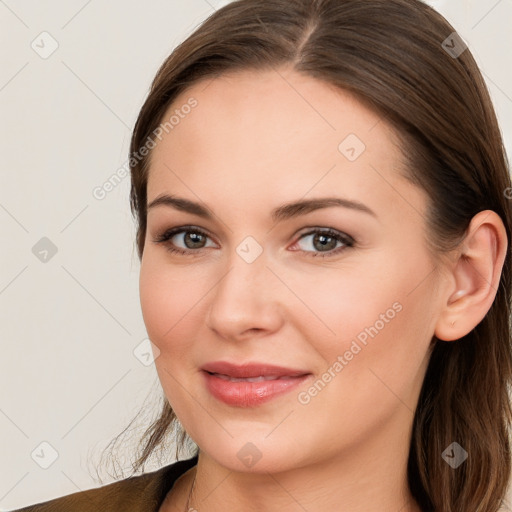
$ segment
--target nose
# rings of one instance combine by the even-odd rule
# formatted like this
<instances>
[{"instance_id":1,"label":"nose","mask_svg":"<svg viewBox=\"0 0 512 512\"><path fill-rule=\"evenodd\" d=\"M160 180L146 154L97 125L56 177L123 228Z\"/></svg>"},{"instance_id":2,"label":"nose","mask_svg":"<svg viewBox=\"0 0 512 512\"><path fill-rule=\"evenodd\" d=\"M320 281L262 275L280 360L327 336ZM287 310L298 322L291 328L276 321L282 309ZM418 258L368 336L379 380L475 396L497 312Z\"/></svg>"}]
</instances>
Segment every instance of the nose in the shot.
<instances>
[{"instance_id":1,"label":"nose","mask_svg":"<svg viewBox=\"0 0 512 512\"><path fill-rule=\"evenodd\" d=\"M258 335L262 335L277 331L281 327L283 320L283 301L285 297L286 289L278 278L266 265L267 261L262 255L250 263L246 262L235 253L233 258L230 258L230 267L209 295L210 301L206 322L207 327L226 340L237 341Z\"/></svg>"}]
</instances>

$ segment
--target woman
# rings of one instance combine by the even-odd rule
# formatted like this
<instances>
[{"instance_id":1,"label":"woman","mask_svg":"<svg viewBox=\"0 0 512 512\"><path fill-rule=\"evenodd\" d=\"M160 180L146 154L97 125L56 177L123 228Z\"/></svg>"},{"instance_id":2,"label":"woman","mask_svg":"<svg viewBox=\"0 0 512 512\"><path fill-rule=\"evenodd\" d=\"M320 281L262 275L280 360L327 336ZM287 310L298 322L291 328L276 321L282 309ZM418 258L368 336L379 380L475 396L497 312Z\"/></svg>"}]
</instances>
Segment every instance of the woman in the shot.
<instances>
[{"instance_id":1,"label":"woman","mask_svg":"<svg viewBox=\"0 0 512 512\"><path fill-rule=\"evenodd\" d=\"M138 469L175 428L198 446L195 456L153 472L22 510L286 511L365 510L416 512L500 511L510 475L510 404L507 392L512 370L510 343L510 179L496 117L481 74L464 42L440 15L418 0L237 0L216 12L173 52L159 70L137 120L131 143L131 207L137 219L141 306L166 401L160 417L145 433L146 445L136 465Z\"/></svg>"}]
</instances>

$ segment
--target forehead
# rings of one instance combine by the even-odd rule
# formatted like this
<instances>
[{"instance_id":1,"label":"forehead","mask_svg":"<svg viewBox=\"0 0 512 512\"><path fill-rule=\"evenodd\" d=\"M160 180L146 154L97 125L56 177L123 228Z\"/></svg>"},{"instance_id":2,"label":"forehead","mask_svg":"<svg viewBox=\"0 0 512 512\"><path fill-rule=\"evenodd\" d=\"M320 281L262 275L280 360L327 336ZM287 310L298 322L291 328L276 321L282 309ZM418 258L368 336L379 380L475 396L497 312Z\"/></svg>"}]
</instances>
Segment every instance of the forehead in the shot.
<instances>
[{"instance_id":1,"label":"forehead","mask_svg":"<svg viewBox=\"0 0 512 512\"><path fill-rule=\"evenodd\" d=\"M276 203L309 194L313 196L339 190L346 196L370 197L377 187L383 190L383 175L392 182L400 179L396 170L401 160L393 130L378 114L367 108L352 95L331 85L288 69L264 71L247 71L227 74L197 83L180 94L168 109L162 120L164 122L174 115L176 121L153 150L148 185L148 202L162 192L178 192L182 195L215 196L220 201L240 202L264 195L268 199L272 191ZM389 190L379 199L383 206L389 198ZM196 103L193 108L183 108L192 101Z\"/></svg>"},{"instance_id":2,"label":"forehead","mask_svg":"<svg viewBox=\"0 0 512 512\"><path fill-rule=\"evenodd\" d=\"M236 148L230 143L235 135L238 142L246 141L243 148L246 153L251 147L256 153L258 145L264 145L269 150L296 144L299 153L304 141L315 139L326 140L319 151L330 147L349 133L354 133L363 139L376 141L384 136L383 131L373 129L383 121L376 113L365 107L351 94L330 84L296 72L288 68L280 70L260 71L249 70L230 73L196 83L176 97L163 118L164 123L173 116L176 123L171 129L175 145L191 142L191 137L199 137L203 147L231 146L232 153ZM192 110L187 105L193 99L197 104ZM181 114L179 120L172 114ZM165 150L165 143L159 146ZM171 137L167 137L168 142L172 142Z\"/></svg>"}]
</instances>

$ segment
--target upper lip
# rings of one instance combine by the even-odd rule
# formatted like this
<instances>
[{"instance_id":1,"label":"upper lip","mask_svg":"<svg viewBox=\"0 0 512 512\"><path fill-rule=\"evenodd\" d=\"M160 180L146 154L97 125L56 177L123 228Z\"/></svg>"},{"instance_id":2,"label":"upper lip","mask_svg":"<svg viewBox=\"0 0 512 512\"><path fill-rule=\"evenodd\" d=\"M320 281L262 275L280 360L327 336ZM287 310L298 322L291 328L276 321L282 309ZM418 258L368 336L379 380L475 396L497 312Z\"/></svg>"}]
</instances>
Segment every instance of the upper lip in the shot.
<instances>
[{"instance_id":1,"label":"upper lip","mask_svg":"<svg viewBox=\"0 0 512 512\"><path fill-rule=\"evenodd\" d=\"M247 378L263 376L299 376L311 373L303 370L302 370L267 364L263 363L251 362L239 365L223 361L217 361L208 363L202 366L201 369L210 373L217 373L236 378Z\"/></svg>"}]
</instances>

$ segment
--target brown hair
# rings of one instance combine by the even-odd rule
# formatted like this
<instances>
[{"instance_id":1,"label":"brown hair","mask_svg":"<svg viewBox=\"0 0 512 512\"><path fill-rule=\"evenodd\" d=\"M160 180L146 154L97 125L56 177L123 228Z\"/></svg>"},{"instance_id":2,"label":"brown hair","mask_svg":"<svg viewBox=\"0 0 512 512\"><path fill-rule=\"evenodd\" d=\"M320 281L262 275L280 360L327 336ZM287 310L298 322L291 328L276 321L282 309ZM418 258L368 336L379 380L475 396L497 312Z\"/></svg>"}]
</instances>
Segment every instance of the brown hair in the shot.
<instances>
[{"instance_id":1,"label":"brown hair","mask_svg":"<svg viewBox=\"0 0 512 512\"><path fill-rule=\"evenodd\" d=\"M427 192L430 199L427 218L429 248L439 257L459 245L473 216L484 209L494 210L501 218L511 241L511 209L504 191L511 186L503 143L487 87L469 50L465 49L452 26L438 13L418 0L236 0L215 12L167 58L159 69L135 125L130 150L133 157L150 140L176 95L199 81L231 71L275 69L282 65L350 92L380 115L398 131L407 163L407 178ZM495 512L504 498L511 470L510 437L511 408L508 393L512 372L510 317L511 267L509 243L496 297L487 315L469 334L452 343L433 338L433 349L414 417L408 465L408 484L422 511L451 512ZM179 433L178 448L188 440L168 402L164 399L160 416L147 428L141 441L142 452L132 467L137 471L172 432ZM131 159L131 208L138 224L137 239L138 256L142 258L145 236L149 155ZM442 452L456 440L470 455L456 471L443 460ZM456 55L450 48L459 48Z\"/></svg>"}]
</instances>

